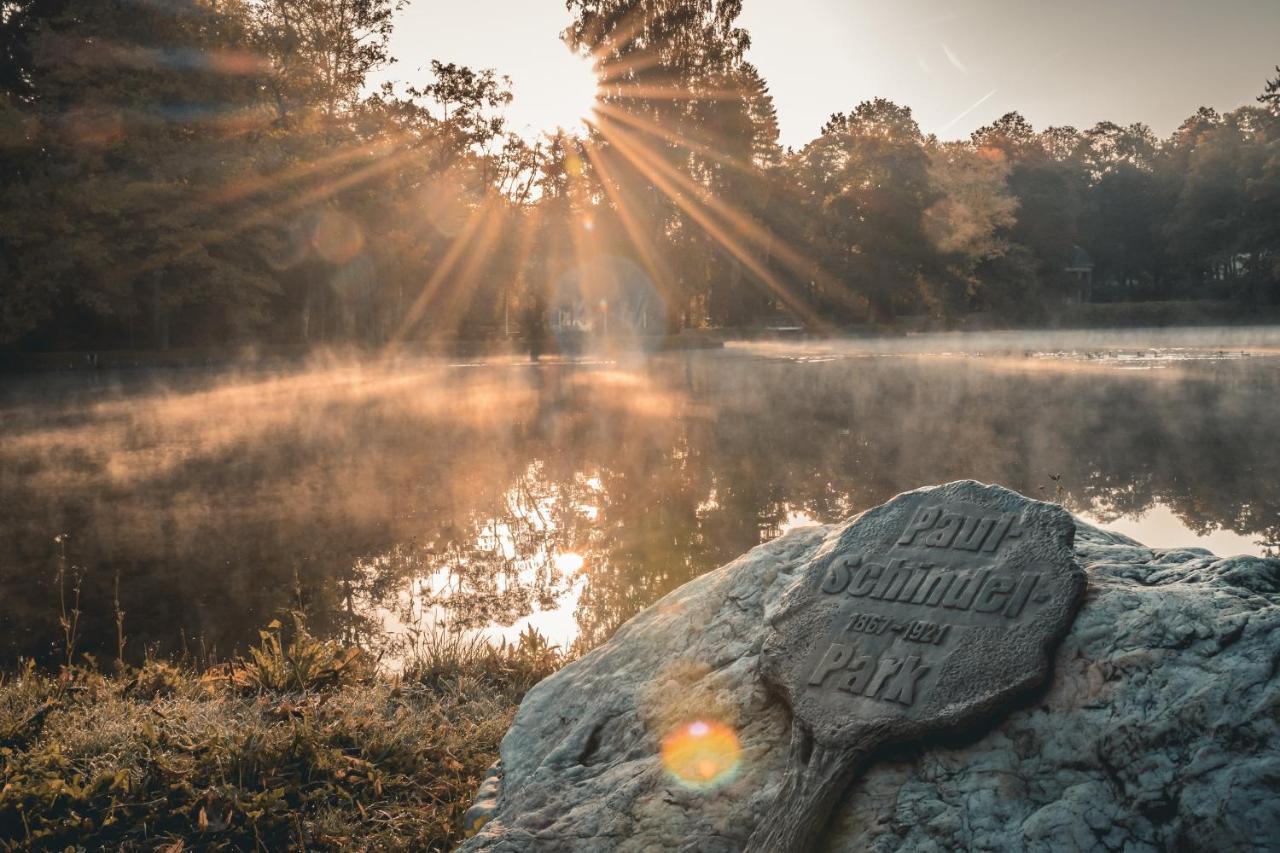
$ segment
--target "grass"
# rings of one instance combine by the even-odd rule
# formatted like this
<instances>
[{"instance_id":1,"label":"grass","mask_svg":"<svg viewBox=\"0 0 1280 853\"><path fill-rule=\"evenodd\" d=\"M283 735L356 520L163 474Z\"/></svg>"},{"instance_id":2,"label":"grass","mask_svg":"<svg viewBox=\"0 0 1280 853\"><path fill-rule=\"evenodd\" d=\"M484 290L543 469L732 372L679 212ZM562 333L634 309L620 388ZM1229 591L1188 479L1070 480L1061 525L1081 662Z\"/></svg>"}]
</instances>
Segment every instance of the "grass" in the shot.
<instances>
[{"instance_id":1,"label":"grass","mask_svg":"<svg viewBox=\"0 0 1280 853\"><path fill-rule=\"evenodd\" d=\"M91 665L64 665L56 672L42 671L28 661L0 681L0 850L55 849L182 850L448 850L462 841L461 820L525 691L564 662L560 652L532 630L518 644L497 646L438 633L413 636L407 666L398 677L379 673L364 652L312 637L297 616L286 625L274 621L244 658L210 669L156 660L106 673Z\"/></svg>"}]
</instances>

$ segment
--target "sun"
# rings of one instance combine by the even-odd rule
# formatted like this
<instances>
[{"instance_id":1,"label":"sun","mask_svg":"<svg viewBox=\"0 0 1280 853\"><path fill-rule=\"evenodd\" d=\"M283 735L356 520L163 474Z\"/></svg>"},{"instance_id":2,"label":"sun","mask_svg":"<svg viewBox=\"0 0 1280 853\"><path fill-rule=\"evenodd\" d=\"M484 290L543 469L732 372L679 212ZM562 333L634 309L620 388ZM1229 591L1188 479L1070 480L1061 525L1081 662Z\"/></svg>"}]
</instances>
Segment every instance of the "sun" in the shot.
<instances>
[{"instance_id":1,"label":"sun","mask_svg":"<svg viewBox=\"0 0 1280 853\"><path fill-rule=\"evenodd\" d=\"M514 89L513 118L518 112L520 121L533 131L551 133L558 129L571 134L581 133L591 120L597 101L600 85L594 61L591 56L573 51L562 43L553 43L547 51L537 58L536 73L524 75L523 79L517 78Z\"/></svg>"}]
</instances>

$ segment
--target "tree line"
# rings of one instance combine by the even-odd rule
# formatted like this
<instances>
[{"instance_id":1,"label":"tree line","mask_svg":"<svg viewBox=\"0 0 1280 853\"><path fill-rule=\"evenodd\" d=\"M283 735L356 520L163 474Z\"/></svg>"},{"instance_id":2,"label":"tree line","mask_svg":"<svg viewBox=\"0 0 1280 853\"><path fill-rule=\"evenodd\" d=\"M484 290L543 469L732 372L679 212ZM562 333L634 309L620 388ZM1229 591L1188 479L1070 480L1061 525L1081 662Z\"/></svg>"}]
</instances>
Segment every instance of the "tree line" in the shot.
<instances>
[{"instance_id":1,"label":"tree line","mask_svg":"<svg viewBox=\"0 0 1280 853\"><path fill-rule=\"evenodd\" d=\"M353 343L382 347L425 338L537 337L553 326L656 334L703 326L748 327L786 323L823 331L926 314L946 324L975 311L1035 323L1066 301L1230 299L1243 311L1280 301L1280 75L1264 84L1258 103L1223 114L1201 107L1165 140L1142 124L1036 128L1012 112L958 142L922 133L909 108L878 98L837 113L800 149L782 148L768 83L746 59L750 35L737 24L742 0L568 0L567 45L593 58L601 84L588 129L527 139L506 127L511 82L497 71L434 60L424 81L371 86L390 63L389 40L402 0L10 0L0 25L0 347L22 349Z\"/></svg>"}]
</instances>

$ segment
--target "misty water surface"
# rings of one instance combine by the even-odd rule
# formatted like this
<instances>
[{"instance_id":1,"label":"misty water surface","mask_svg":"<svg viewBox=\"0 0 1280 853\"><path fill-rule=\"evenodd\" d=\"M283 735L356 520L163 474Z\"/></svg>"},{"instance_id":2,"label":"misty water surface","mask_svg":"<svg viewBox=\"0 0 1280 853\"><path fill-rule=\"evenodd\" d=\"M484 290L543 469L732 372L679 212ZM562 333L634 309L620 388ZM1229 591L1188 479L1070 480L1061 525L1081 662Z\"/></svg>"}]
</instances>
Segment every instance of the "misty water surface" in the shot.
<instances>
[{"instance_id":1,"label":"misty water surface","mask_svg":"<svg viewBox=\"0 0 1280 853\"><path fill-rule=\"evenodd\" d=\"M0 655L8 668L22 655L50 659L62 654L58 576L66 595L81 577L79 649L110 658L115 653L114 591L118 585L131 657L149 648L224 656L256 639L256 630L285 609L303 605L316 630L390 649L407 631L436 626L509 638L531 623L559 643L597 644L636 611L677 586L799 523L839 520L916 486L969 477L1045 497L1158 547L1206 545L1221 553L1263 553L1280 542L1280 463L1274 426L1280 421L1280 336L1273 332L914 338L880 343L736 345L720 351L530 364L526 361L318 363L285 371L181 371L47 375L6 380L0 416Z\"/></svg>"}]
</instances>

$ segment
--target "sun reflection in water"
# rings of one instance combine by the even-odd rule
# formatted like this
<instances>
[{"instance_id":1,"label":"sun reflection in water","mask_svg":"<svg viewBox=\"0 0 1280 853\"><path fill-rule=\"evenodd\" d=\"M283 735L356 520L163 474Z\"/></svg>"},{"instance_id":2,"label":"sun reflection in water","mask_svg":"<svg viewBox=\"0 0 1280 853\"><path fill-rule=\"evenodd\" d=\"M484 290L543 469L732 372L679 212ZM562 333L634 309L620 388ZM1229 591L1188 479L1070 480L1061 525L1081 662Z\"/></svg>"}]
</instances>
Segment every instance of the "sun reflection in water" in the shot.
<instances>
[{"instance_id":1,"label":"sun reflection in water","mask_svg":"<svg viewBox=\"0 0 1280 853\"><path fill-rule=\"evenodd\" d=\"M453 541L441 539L398 545L375 557L359 560L355 568L362 579L352 604L374 627L370 633L386 639L382 662L392 672L402 667L411 655L414 638L440 633L495 644L518 644L523 633L532 630L561 651L571 649L580 636L579 603L589 583L593 557L583 544L583 525L594 524L600 514L604 485L599 476L580 471L562 488L543 489L542 461L533 461L504 493L494 514L482 518L470 536ZM397 577L406 579L388 589L385 579Z\"/></svg>"},{"instance_id":2,"label":"sun reflection in water","mask_svg":"<svg viewBox=\"0 0 1280 853\"><path fill-rule=\"evenodd\" d=\"M556 570L564 574L569 575L575 574L583 568L585 561L583 557L579 554L570 552L557 555L554 559L554 563Z\"/></svg>"},{"instance_id":3,"label":"sun reflection in water","mask_svg":"<svg viewBox=\"0 0 1280 853\"><path fill-rule=\"evenodd\" d=\"M741 748L736 734L732 728L720 722L707 720L694 720L675 729L662 743L661 757L664 768L671 777L684 786L698 790L711 790L732 780L737 774L741 760Z\"/></svg>"}]
</instances>

